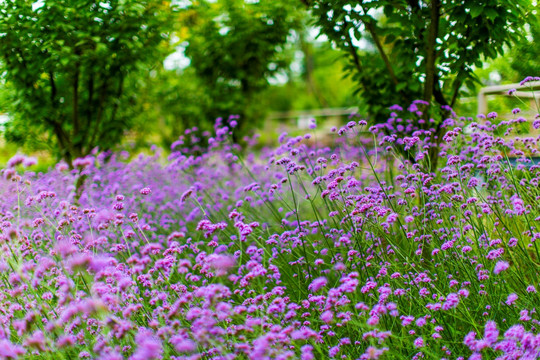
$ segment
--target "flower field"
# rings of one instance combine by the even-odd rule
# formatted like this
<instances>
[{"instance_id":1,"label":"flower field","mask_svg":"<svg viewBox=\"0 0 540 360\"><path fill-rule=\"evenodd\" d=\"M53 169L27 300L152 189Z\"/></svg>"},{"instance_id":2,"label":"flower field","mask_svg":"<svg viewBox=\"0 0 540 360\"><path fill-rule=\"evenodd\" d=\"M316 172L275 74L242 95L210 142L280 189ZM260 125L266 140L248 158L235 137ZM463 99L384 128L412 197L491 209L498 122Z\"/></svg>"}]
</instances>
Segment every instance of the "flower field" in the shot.
<instances>
[{"instance_id":1,"label":"flower field","mask_svg":"<svg viewBox=\"0 0 540 360\"><path fill-rule=\"evenodd\" d=\"M23 170L35 161L16 155L2 172L0 211L0 359L305 359L537 359L540 353L538 275L540 260L540 168L530 158L538 155L540 137L513 136L520 126L540 127L540 120L520 118L517 108L510 120L500 121L494 113L485 118L458 117L449 110L439 139L422 119L421 101L405 109L395 106L388 123L371 127L355 116L346 126L333 132L333 147L322 147L315 136L290 137L283 133L276 148L243 152L229 139L236 120L217 121L214 132L198 137L189 131L174 144L171 155L163 162L160 153L130 157L127 153L100 153L75 161L73 171L62 162L45 174ZM201 143L208 142L208 151L201 151ZM435 157L439 168L432 172Z\"/></svg>"}]
</instances>

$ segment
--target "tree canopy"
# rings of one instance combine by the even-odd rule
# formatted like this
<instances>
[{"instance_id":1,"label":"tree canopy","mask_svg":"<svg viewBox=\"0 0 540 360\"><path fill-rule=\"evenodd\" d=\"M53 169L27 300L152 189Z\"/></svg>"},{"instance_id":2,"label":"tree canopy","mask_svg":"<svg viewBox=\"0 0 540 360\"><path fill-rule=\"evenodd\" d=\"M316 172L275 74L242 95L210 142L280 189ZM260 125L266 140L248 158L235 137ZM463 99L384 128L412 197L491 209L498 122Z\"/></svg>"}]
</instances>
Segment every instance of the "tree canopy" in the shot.
<instances>
[{"instance_id":1,"label":"tree canopy","mask_svg":"<svg viewBox=\"0 0 540 360\"><path fill-rule=\"evenodd\" d=\"M523 38L522 30L531 15L532 3L528 0L520 0L504 2L494 0L480 1L432 0L428 1L406 0L353 1L343 0L333 1L321 0L306 1L315 15L322 34L326 35L339 47L347 52L350 60L349 70L360 86L360 93L370 107L370 114L385 121L384 108L396 102L407 104L416 99L422 99L432 104L454 106L463 84L472 84L475 80L473 69L475 65L481 67L484 59L494 58L502 54L506 45L510 45ZM362 43L370 45L361 48Z\"/></svg>"},{"instance_id":2,"label":"tree canopy","mask_svg":"<svg viewBox=\"0 0 540 360\"><path fill-rule=\"evenodd\" d=\"M4 82L11 88L10 122L6 126L6 138L23 143L38 137L45 143L54 144L60 155L70 162L75 158L86 155L96 146L106 149L118 142L130 124L129 110L131 97L134 93L133 82L127 86L131 75L138 72L142 63L147 65L162 61L169 46L168 34L172 23L170 3L156 0L83 0L43 0L39 2L20 0L7 0L0 3L0 65Z\"/></svg>"},{"instance_id":3,"label":"tree canopy","mask_svg":"<svg viewBox=\"0 0 540 360\"><path fill-rule=\"evenodd\" d=\"M191 66L201 81L212 101L212 107L209 112L215 116L226 116L232 113L240 116L240 131L246 122L254 122L261 115L256 113L257 107L252 105L257 103L257 97L268 85L268 78L285 68L288 64L284 49L291 31L298 23L298 13L292 1L261 0L254 2L248 2L241 0L224 0L210 1L202 0L190 4L182 9L182 24L185 30L187 45L186 54L191 60Z\"/></svg>"}]
</instances>

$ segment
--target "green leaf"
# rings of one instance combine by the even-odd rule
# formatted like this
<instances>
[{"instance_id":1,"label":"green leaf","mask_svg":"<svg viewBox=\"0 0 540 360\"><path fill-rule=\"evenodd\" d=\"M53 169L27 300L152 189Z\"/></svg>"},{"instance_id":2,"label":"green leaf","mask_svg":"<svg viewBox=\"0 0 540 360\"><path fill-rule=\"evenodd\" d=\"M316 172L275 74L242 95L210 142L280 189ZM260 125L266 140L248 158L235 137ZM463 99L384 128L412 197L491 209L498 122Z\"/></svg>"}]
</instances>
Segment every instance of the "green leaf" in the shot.
<instances>
[{"instance_id":1,"label":"green leaf","mask_svg":"<svg viewBox=\"0 0 540 360\"><path fill-rule=\"evenodd\" d=\"M385 44L389 44L394 42L396 38L397 37L393 34L389 34L389 35L385 37L384 42Z\"/></svg>"},{"instance_id":2,"label":"green leaf","mask_svg":"<svg viewBox=\"0 0 540 360\"><path fill-rule=\"evenodd\" d=\"M407 87L407 83L403 82L401 82L396 85L396 90L399 91L403 90Z\"/></svg>"},{"instance_id":3,"label":"green leaf","mask_svg":"<svg viewBox=\"0 0 540 360\"><path fill-rule=\"evenodd\" d=\"M488 8L483 12L488 16L486 17L493 20L499 17L499 15L497 11L495 9L491 8Z\"/></svg>"},{"instance_id":4,"label":"green leaf","mask_svg":"<svg viewBox=\"0 0 540 360\"><path fill-rule=\"evenodd\" d=\"M473 19L479 16L484 11L484 7L480 5L476 4L472 6L470 12L471 16Z\"/></svg>"}]
</instances>

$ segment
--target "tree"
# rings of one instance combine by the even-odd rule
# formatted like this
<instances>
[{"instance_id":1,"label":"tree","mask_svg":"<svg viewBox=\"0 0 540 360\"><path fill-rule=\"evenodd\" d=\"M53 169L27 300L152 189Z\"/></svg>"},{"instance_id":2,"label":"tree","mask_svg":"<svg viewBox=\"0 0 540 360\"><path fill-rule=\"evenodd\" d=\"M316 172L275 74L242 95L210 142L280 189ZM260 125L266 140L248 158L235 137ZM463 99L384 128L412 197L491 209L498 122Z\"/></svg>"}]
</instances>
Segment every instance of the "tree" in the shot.
<instances>
[{"instance_id":1,"label":"tree","mask_svg":"<svg viewBox=\"0 0 540 360\"><path fill-rule=\"evenodd\" d=\"M506 45L510 45L522 39L522 29L532 13L532 4L530 0L519 0L504 2L493 0L478 1L474 0L383 0L361 1L339 0L303 0L312 10L322 33L328 36L337 46L346 51L350 60L349 70L359 84L362 98L368 105L370 114L378 122L386 121L388 106L396 103L407 105L418 98L430 105L423 109L423 121L419 121L419 128L432 131L434 140L429 151L430 166L433 170L437 164L443 121L458 98L463 84L470 86L477 80L473 72L473 66L481 66L484 59L491 59L503 54ZM362 40L372 45L372 49L358 49ZM438 105L435 111L432 105Z\"/></svg>"},{"instance_id":2,"label":"tree","mask_svg":"<svg viewBox=\"0 0 540 360\"><path fill-rule=\"evenodd\" d=\"M405 105L416 99L422 99L432 104L454 106L463 84L472 84L475 80L473 65L481 66L483 58L494 58L502 54L505 45L511 45L522 37L521 30L531 13L531 1L521 0L504 2L493 0L480 1L472 0L461 1L453 0L394 0L360 1L339 0L335 1L319 0L306 1L315 15L322 34L326 35L339 47L347 52L350 59L349 69L361 87L361 95L371 107L371 113L379 120L385 120L382 110L393 103L399 102ZM359 42L367 39L373 46L373 51L359 49Z\"/></svg>"},{"instance_id":3,"label":"tree","mask_svg":"<svg viewBox=\"0 0 540 360\"><path fill-rule=\"evenodd\" d=\"M173 9L168 2L153 0L44 0L36 2L23 0L5 0L0 3L0 64L3 80L14 90L9 110L11 120L6 126L6 138L22 143L41 135L58 149L58 154L71 164L73 159L86 155L98 145L104 150L116 144L130 125L128 113L134 94L132 75L138 73L143 66L150 66L163 58L168 50L168 35L171 25Z\"/></svg>"},{"instance_id":4,"label":"tree","mask_svg":"<svg viewBox=\"0 0 540 360\"><path fill-rule=\"evenodd\" d=\"M475 74L481 79L482 83L479 87L486 84L491 85L515 83L519 82L528 76L537 76L534 74L540 74L540 46L537 45L540 41L540 13L537 9L535 16L530 17L528 25L525 30L525 37L508 49L503 57L488 61L484 63L482 68L475 71ZM494 80L489 78L493 75L497 76Z\"/></svg>"},{"instance_id":5,"label":"tree","mask_svg":"<svg viewBox=\"0 0 540 360\"><path fill-rule=\"evenodd\" d=\"M520 42L514 47L511 50L511 57L510 64L512 69L518 74L515 80L516 82L521 80L528 76L538 76L540 73L540 48L539 44L540 42L540 11L537 10L536 16L530 23L529 32L527 38Z\"/></svg>"},{"instance_id":6,"label":"tree","mask_svg":"<svg viewBox=\"0 0 540 360\"><path fill-rule=\"evenodd\" d=\"M321 108L348 107L357 107L361 105L356 97L352 94L355 85L350 78L344 77L345 73L343 69L346 62L340 50L334 49L328 41L313 41L299 36L293 46L298 60L288 74L288 81L284 84L273 85L264 93L265 103L270 110L279 112L297 110L305 110Z\"/></svg>"},{"instance_id":7,"label":"tree","mask_svg":"<svg viewBox=\"0 0 540 360\"><path fill-rule=\"evenodd\" d=\"M201 0L190 4L183 8L181 21L187 34L187 43L186 54L191 60L191 65L212 100L208 114L213 117L226 116L231 114L240 115L238 132L242 133L250 125L254 124L262 116L257 98L268 85L268 78L282 70L288 63L282 55L290 30L296 26L298 13L291 1L262 0L249 2L242 0L225 0L209 1Z\"/></svg>"},{"instance_id":8,"label":"tree","mask_svg":"<svg viewBox=\"0 0 540 360\"><path fill-rule=\"evenodd\" d=\"M169 148L186 129L198 128L200 133L213 129L216 120L207 113L212 104L205 88L190 66L184 69L168 70L163 68L158 70L145 80L138 93L138 101L141 108L138 115L134 116L135 125L133 129L136 144L147 148L149 145L158 144L165 148ZM148 117L153 119L152 123L147 122Z\"/></svg>"}]
</instances>

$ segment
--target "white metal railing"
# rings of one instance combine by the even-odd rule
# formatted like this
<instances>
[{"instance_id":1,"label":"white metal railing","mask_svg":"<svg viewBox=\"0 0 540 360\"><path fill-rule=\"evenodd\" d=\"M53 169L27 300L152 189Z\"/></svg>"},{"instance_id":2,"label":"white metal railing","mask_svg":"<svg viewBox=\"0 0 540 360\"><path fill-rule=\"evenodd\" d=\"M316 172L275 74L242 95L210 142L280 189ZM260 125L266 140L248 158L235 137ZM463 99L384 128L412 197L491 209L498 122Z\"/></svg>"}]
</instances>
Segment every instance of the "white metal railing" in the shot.
<instances>
[{"instance_id":1,"label":"white metal railing","mask_svg":"<svg viewBox=\"0 0 540 360\"><path fill-rule=\"evenodd\" d=\"M328 117L335 117L348 116L354 113L358 113L358 107L351 107L349 108L328 108L308 110L291 111L277 112L273 112L268 115L267 120L279 120L296 119L296 126L300 129L308 129L311 123L313 118Z\"/></svg>"},{"instance_id":2,"label":"white metal railing","mask_svg":"<svg viewBox=\"0 0 540 360\"><path fill-rule=\"evenodd\" d=\"M479 92L477 96L477 114L485 114L488 112L487 97L488 95L509 96L514 96L527 99L530 99L531 103L535 101L535 96L533 91L525 91L528 90L536 90L540 89L540 81L533 82L529 82L524 85L517 84L513 84L490 86L482 88ZM512 94L508 94L510 90L515 90Z\"/></svg>"},{"instance_id":3,"label":"white metal railing","mask_svg":"<svg viewBox=\"0 0 540 360\"><path fill-rule=\"evenodd\" d=\"M275 112L272 113L266 118L270 120L286 119L308 117L325 117L342 116L349 115L358 111L358 107L353 107L349 108L328 108L308 110L293 111Z\"/></svg>"}]
</instances>

